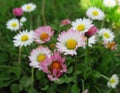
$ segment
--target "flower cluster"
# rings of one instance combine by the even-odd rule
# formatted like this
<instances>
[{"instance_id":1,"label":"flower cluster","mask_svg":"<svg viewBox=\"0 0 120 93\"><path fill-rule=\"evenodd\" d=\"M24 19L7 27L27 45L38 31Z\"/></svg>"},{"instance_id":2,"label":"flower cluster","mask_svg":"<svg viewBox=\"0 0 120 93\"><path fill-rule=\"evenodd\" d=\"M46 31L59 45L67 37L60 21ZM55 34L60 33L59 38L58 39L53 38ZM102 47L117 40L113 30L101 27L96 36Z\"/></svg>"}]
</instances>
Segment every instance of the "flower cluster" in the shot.
<instances>
[{"instance_id":1,"label":"flower cluster","mask_svg":"<svg viewBox=\"0 0 120 93\"><path fill-rule=\"evenodd\" d=\"M50 49L46 43L50 41L54 34L54 31L51 26L47 25L45 25L41 26L34 30L31 29L30 31L26 30L26 29L22 31L21 30L24 24L23 24L26 20L26 18L22 16L24 12L28 12L29 13L35 10L36 9L36 5L32 3L29 3L24 5L20 8L16 8L13 10L13 14L14 14L16 18L14 18L8 21L6 25L8 26L6 27L12 31L19 31L19 32L14 38L13 42L15 47L20 47L20 48L24 46L27 47L27 45L31 45L34 41L37 46L37 48L32 49L30 54L29 57L29 64L31 67L39 69L39 70L44 72L51 81L59 80L59 79L63 74L67 72L66 58L65 57L66 55L73 56L77 55L79 51L76 51L80 48L82 48L84 50L88 48L88 47L92 47L96 42L103 42L101 43L105 45L105 47L112 50L117 49L116 46L117 46L114 40L115 37L113 32L110 29L106 28L102 28L100 29L96 26L95 25L93 21L97 21L96 20L100 21L104 20L105 16L105 14L100 8L94 7L90 7L86 12L87 18L79 18L73 21L71 21L68 19L62 20L61 22L61 26L65 26L71 24L71 26L67 31L63 31L60 33L59 34L57 38L57 42L55 43L55 47L53 51L51 50ZM115 88L118 84L119 80L118 76L115 74L109 79L108 86L109 87ZM86 90L82 92L84 93L88 93L88 90ZM108 5L108 2L107 2L104 0L104 4L106 4ZM109 6L114 6L110 4L109 2Z\"/></svg>"}]
</instances>

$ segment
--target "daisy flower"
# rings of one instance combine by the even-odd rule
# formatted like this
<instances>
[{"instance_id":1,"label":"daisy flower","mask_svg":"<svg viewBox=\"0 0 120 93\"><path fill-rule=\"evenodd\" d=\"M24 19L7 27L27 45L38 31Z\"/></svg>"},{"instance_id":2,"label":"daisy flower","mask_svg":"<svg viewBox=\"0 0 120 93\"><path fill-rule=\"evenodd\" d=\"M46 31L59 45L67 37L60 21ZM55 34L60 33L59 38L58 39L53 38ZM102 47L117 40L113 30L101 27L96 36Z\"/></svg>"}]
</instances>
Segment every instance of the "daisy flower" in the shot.
<instances>
[{"instance_id":1,"label":"daisy flower","mask_svg":"<svg viewBox=\"0 0 120 93\"><path fill-rule=\"evenodd\" d=\"M13 42L14 42L14 46L18 47L19 45L20 47L30 45L33 41L34 40L33 37L33 31L28 32L26 29L25 31L21 32L15 36Z\"/></svg>"},{"instance_id":2,"label":"daisy flower","mask_svg":"<svg viewBox=\"0 0 120 93\"><path fill-rule=\"evenodd\" d=\"M49 56L51 57L49 58L45 61L43 62L42 67L43 72L47 73L48 78L52 81L56 80L60 80L58 78L62 76L64 72L65 73L67 70L65 63L65 58L62 58L62 57L59 52L55 51L53 55Z\"/></svg>"},{"instance_id":3,"label":"daisy flower","mask_svg":"<svg viewBox=\"0 0 120 93\"><path fill-rule=\"evenodd\" d=\"M12 19L8 21L6 25L8 26L6 27L12 31L16 31L19 30L19 21L16 19Z\"/></svg>"},{"instance_id":4,"label":"daisy flower","mask_svg":"<svg viewBox=\"0 0 120 93\"><path fill-rule=\"evenodd\" d=\"M58 51L62 52L66 55L69 55L67 54L72 55L77 55L76 49L79 47L81 47L85 46L85 41L86 39L83 34L78 32L78 31L71 29L70 28L67 32L63 31L59 36L57 40L59 41L57 42L56 46L58 49Z\"/></svg>"},{"instance_id":5,"label":"daisy flower","mask_svg":"<svg viewBox=\"0 0 120 93\"><path fill-rule=\"evenodd\" d=\"M111 8L116 6L116 2L117 4L116 0L103 0L103 2L104 6L108 7L112 7Z\"/></svg>"},{"instance_id":6,"label":"daisy flower","mask_svg":"<svg viewBox=\"0 0 120 93\"><path fill-rule=\"evenodd\" d=\"M92 21L90 19L82 18L84 19L79 18L81 19L76 19L73 23L72 21L72 25L73 29L78 31L82 33L84 33L88 31L88 30L92 25Z\"/></svg>"},{"instance_id":7,"label":"daisy flower","mask_svg":"<svg viewBox=\"0 0 120 93\"><path fill-rule=\"evenodd\" d=\"M101 38L105 41L109 41L110 42L114 39L114 35L112 31L109 29L104 28L100 29L100 31L98 33L100 37L103 37Z\"/></svg>"},{"instance_id":8,"label":"daisy flower","mask_svg":"<svg viewBox=\"0 0 120 93\"><path fill-rule=\"evenodd\" d=\"M24 12L31 12L35 10L36 9L36 5L32 3L27 3L29 4L25 4L21 7Z\"/></svg>"},{"instance_id":9,"label":"daisy flower","mask_svg":"<svg viewBox=\"0 0 120 93\"><path fill-rule=\"evenodd\" d=\"M22 23L26 22L27 18L26 20L26 17L21 17L20 22Z\"/></svg>"},{"instance_id":10,"label":"daisy flower","mask_svg":"<svg viewBox=\"0 0 120 93\"><path fill-rule=\"evenodd\" d=\"M86 11L86 15L93 20L103 20L105 16L104 12L100 9L95 7L91 7Z\"/></svg>"},{"instance_id":11,"label":"daisy flower","mask_svg":"<svg viewBox=\"0 0 120 93\"><path fill-rule=\"evenodd\" d=\"M29 65L35 68L39 68L40 71L41 69L41 64L44 63L45 60L49 57L50 57L51 52L47 47L43 47L41 46L37 48L32 50L32 52L31 52L29 57L30 61Z\"/></svg>"},{"instance_id":12,"label":"daisy flower","mask_svg":"<svg viewBox=\"0 0 120 93\"><path fill-rule=\"evenodd\" d=\"M110 77L108 84L107 82L108 87L116 88L116 86L117 86L119 82L119 78L118 75L114 74L115 75L112 75L111 79Z\"/></svg>"},{"instance_id":13,"label":"daisy flower","mask_svg":"<svg viewBox=\"0 0 120 93\"><path fill-rule=\"evenodd\" d=\"M44 43L49 41L53 35L54 32L53 32L51 27L49 26L43 26L41 27L40 27L34 31L34 37L35 41L39 44Z\"/></svg>"},{"instance_id":14,"label":"daisy flower","mask_svg":"<svg viewBox=\"0 0 120 93\"><path fill-rule=\"evenodd\" d=\"M88 38L88 46L92 47L92 45L96 43L96 35L91 36L93 37Z\"/></svg>"},{"instance_id":15,"label":"daisy flower","mask_svg":"<svg viewBox=\"0 0 120 93\"><path fill-rule=\"evenodd\" d=\"M105 47L111 50L116 50L117 49L117 45L114 41L110 42L108 42L104 41L103 43Z\"/></svg>"}]
</instances>

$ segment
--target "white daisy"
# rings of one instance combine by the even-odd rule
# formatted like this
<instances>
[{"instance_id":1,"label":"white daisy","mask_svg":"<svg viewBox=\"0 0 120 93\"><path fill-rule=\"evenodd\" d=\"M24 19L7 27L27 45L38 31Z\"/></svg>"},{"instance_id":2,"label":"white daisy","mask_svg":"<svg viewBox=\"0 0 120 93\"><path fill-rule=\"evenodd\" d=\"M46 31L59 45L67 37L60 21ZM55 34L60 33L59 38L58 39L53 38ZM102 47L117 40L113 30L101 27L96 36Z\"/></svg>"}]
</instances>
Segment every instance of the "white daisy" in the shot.
<instances>
[{"instance_id":1,"label":"white daisy","mask_svg":"<svg viewBox=\"0 0 120 93\"><path fill-rule=\"evenodd\" d=\"M116 88L116 86L117 86L119 82L119 78L118 75L114 74L115 75L112 75L111 79L110 77L108 84L107 82L108 87Z\"/></svg>"},{"instance_id":2,"label":"white daisy","mask_svg":"<svg viewBox=\"0 0 120 93\"><path fill-rule=\"evenodd\" d=\"M101 38L105 41L107 41L111 42L114 38L115 37L113 33L110 29L103 28L101 29L100 30L98 33L100 37L103 37Z\"/></svg>"},{"instance_id":3,"label":"white daisy","mask_svg":"<svg viewBox=\"0 0 120 93\"><path fill-rule=\"evenodd\" d=\"M44 61L48 59L48 57L50 57L51 52L48 48L40 46L40 47L37 48L32 50L31 54L30 54L29 58L31 62L30 61L29 65L35 68L39 68L40 71L41 69L41 65Z\"/></svg>"},{"instance_id":4,"label":"white daisy","mask_svg":"<svg viewBox=\"0 0 120 93\"><path fill-rule=\"evenodd\" d=\"M33 41L34 40L33 37L33 31L28 32L27 30L22 32L21 32L15 36L13 42L14 42L14 46L18 47L19 45L20 47L30 45Z\"/></svg>"},{"instance_id":5,"label":"white daisy","mask_svg":"<svg viewBox=\"0 0 120 93\"><path fill-rule=\"evenodd\" d=\"M92 47L92 45L96 43L96 35L94 35L88 39L88 46Z\"/></svg>"},{"instance_id":6,"label":"white daisy","mask_svg":"<svg viewBox=\"0 0 120 93\"><path fill-rule=\"evenodd\" d=\"M88 31L88 30L92 25L92 21L90 19L82 18L84 19L79 18L81 19L76 19L73 23L72 21L72 25L73 29L78 31L82 33L84 33Z\"/></svg>"},{"instance_id":7,"label":"white daisy","mask_svg":"<svg viewBox=\"0 0 120 93\"><path fill-rule=\"evenodd\" d=\"M25 4L22 6L22 10L25 12L31 12L35 10L36 9L36 5L32 3L27 3L29 4Z\"/></svg>"},{"instance_id":8,"label":"white daisy","mask_svg":"<svg viewBox=\"0 0 120 93\"><path fill-rule=\"evenodd\" d=\"M103 2L104 6L109 7L115 7L117 3L116 0L103 0Z\"/></svg>"},{"instance_id":9,"label":"white daisy","mask_svg":"<svg viewBox=\"0 0 120 93\"><path fill-rule=\"evenodd\" d=\"M19 21L16 19L12 19L8 21L6 25L8 26L6 27L12 31L16 31L19 30Z\"/></svg>"},{"instance_id":10,"label":"white daisy","mask_svg":"<svg viewBox=\"0 0 120 93\"><path fill-rule=\"evenodd\" d=\"M27 20L26 17L22 17L20 20L21 23L27 22L25 21Z\"/></svg>"},{"instance_id":11,"label":"white daisy","mask_svg":"<svg viewBox=\"0 0 120 93\"><path fill-rule=\"evenodd\" d=\"M66 55L77 55L76 49L79 47L84 47L85 45L85 40L86 40L83 34L82 34L75 30L71 29L69 29L66 33L65 31L60 34L58 38L58 42L57 42L56 46L58 49L58 51L64 53Z\"/></svg>"},{"instance_id":12,"label":"white daisy","mask_svg":"<svg viewBox=\"0 0 120 93\"><path fill-rule=\"evenodd\" d=\"M104 12L100 9L95 7L91 7L87 10L86 15L93 20L103 20L105 16Z\"/></svg>"}]
</instances>

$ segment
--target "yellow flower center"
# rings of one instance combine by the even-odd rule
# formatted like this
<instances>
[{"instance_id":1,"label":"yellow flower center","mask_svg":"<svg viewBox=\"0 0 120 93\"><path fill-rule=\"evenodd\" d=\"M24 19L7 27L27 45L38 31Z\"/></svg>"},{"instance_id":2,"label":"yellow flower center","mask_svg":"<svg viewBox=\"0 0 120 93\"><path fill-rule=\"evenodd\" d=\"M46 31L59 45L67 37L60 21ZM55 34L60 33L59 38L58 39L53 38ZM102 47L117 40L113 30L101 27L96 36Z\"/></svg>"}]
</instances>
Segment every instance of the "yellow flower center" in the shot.
<instances>
[{"instance_id":1,"label":"yellow flower center","mask_svg":"<svg viewBox=\"0 0 120 93\"><path fill-rule=\"evenodd\" d=\"M39 54L37 58L37 61L40 62L44 61L46 58L45 54Z\"/></svg>"},{"instance_id":2,"label":"yellow flower center","mask_svg":"<svg viewBox=\"0 0 120 93\"><path fill-rule=\"evenodd\" d=\"M77 44L77 42L75 40L71 39L69 39L66 43L66 47L69 49L75 49Z\"/></svg>"},{"instance_id":3,"label":"yellow flower center","mask_svg":"<svg viewBox=\"0 0 120 93\"><path fill-rule=\"evenodd\" d=\"M95 16L98 16L99 12L98 14L98 11L93 11L93 13L91 13Z\"/></svg>"},{"instance_id":4,"label":"yellow flower center","mask_svg":"<svg viewBox=\"0 0 120 93\"><path fill-rule=\"evenodd\" d=\"M29 4L27 7L27 10L30 10L31 8L31 6Z\"/></svg>"},{"instance_id":5,"label":"yellow flower center","mask_svg":"<svg viewBox=\"0 0 120 93\"><path fill-rule=\"evenodd\" d=\"M109 34L105 32L103 35L105 38L110 38L110 35Z\"/></svg>"},{"instance_id":6,"label":"yellow flower center","mask_svg":"<svg viewBox=\"0 0 120 93\"><path fill-rule=\"evenodd\" d=\"M111 78L110 81L111 84L115 83L116 80L113 78Z\"/></svg>"},{"instance_id":7,"label":"yellow flower center","mask_svg":"<svg viewBox=\"0 0 120 93\"><path fill-rule=\"evenodd\" d=\"M83 31L85 29L85 25L83 24L81 24L77 26L77 30L79 31Z\"/></svg>"},{"instance_id":8,"label":"yellow flower center","mask_svg":"<svg viewBox=\"0 0 120 93\"><path fill-rule=\"evenodd\" d=\"M47 39L48 39L49 35L47 33L43 32L40 36L40 39L43 41Z\"/></svg>"},{"instance_id":9,"label":"yellow flower center","mask_svg":"<svg viewBox=\"0 0 120 93\"><path fill-rule=\"evenodd\" d=\"M16 21L15 23L14 21L12 24L12 27L16 27L17 25Z\"/></svg>"},{"instance_id":10,"label":"yellow flower center","mask_svg":"<svg viewBox=\"0 0 120 93\"><path fill-rule=\"evenodd\" d=\"M21 37L21 41L27 41L29 39L28 35L24 35Z\"/></svg>"}]
</instances>

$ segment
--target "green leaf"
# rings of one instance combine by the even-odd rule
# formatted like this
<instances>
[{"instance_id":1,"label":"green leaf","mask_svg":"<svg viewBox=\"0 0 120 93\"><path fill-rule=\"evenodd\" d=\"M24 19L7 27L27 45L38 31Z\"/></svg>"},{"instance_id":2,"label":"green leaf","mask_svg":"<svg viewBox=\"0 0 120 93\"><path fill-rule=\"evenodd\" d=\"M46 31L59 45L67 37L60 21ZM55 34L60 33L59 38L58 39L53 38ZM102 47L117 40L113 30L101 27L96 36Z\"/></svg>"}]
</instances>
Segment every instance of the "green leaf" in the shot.
<instances>
[{"instance_id":1,"label":"green leaf","mask_svg":"<svg viewBox=\"0 0 120 93\"><path fill-rule=\"evenodd\" d=\"M74 84L71 88L71 93L80 93L80 90L76 84Z\"/></svg>"},{"instance_id":2,"label":"green leaf","mask_svg":"<svg viewBox=\"0 0 120 93\"><path fill-rule=\"evenodd\" d=\"M50 87L47 85L43 88L40 89L44 91L46 90Z\"/></svg>"},{"instance_id":3,"label":"green leaf","mask_svg":"<svg viewBox=\"0 0 120 93\"><path fill-rule=\"evenodd\" d=\"M28 91L28 93L38 93L36 89L32 88L31 87Z\"/></svg>"},{"instance_id":4,"label":"green leaf","mask_svg":"<svg viewBox=\"0 0 120 93\"><path fill-rule=\"evenodd\" d=\"M12 84L10 88L11 92L14 93L19 93L20 92L19 87L17 84Z\"/></svg>"}]
</instances>

